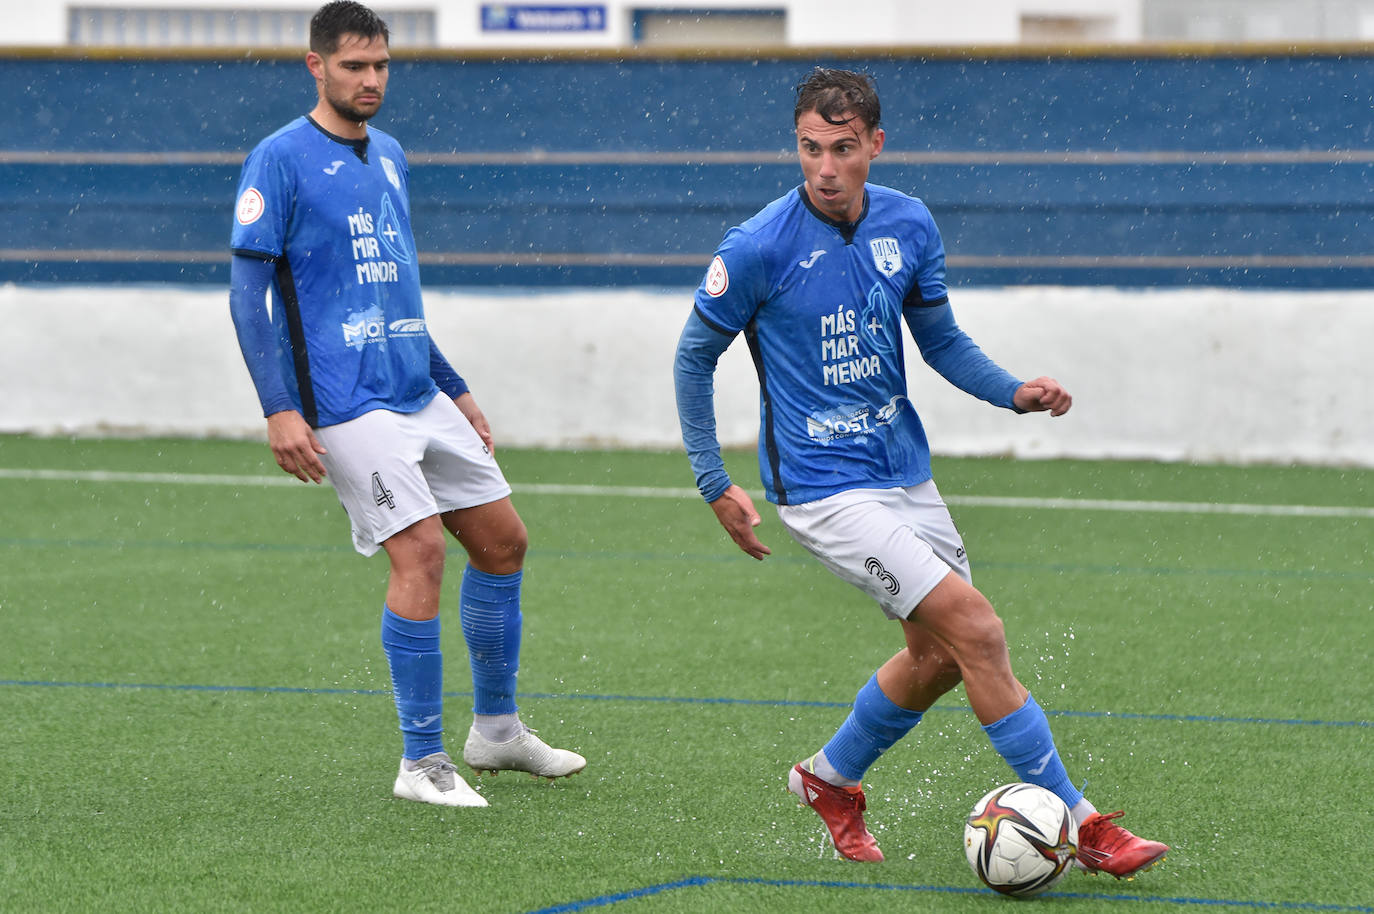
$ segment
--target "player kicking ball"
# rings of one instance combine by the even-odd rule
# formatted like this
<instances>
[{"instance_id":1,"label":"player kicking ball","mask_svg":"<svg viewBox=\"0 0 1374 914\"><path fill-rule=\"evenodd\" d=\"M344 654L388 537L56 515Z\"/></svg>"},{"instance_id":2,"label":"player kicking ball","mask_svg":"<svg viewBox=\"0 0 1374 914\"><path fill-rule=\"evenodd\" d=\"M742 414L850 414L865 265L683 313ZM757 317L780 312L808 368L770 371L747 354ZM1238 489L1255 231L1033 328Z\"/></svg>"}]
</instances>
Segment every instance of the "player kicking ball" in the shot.
<instances>
[{"instance_id":1,"label":"player kicking ball","mask_svg":"<svg viewBox=\"0 0 1374 914\"><path fill-rule=\"evenodd\" d=\"M1122 813L1101 814L1072 784L1057 752L1046 715L1012 671L1003 625L989 601L973 585L963 542L933 481L927 439L907 391L901 325L905 322L925 361L953 385L989 403L1021 413L1043 411L1059 417L1071 409L1071 395L1052 377L1022 382L990 360L956 324L947 296L943 242L922 201L867 181L870 163L883 149L879 99L867 75L819 67L798 88L793 120L804 183L725 235L698 291L676 352L675 379L683 438L699 489L734 542L756 560L771 553L754 532L761 519L747 493L729 479L720 456L712 389L717 360L739 333L745 334L760 383L759 467L763 485L784 529L831 571L869 595L902 630L904 646L859 689L851 712L827 744L790 770L787 788L822 818L839 853L855 861L880 861L884 858L866 824L862 778L881 754L912 730L937 699L961 682L992 745L1022 780L1046 788L1064 800L1079 824L1078 864L1087 870L1128 878L1161 860L1168 846L1136 837L1116 822Z\"/></svg>"},{"instance_id":2,"label":"player kicking ball","mask_svg":"<svg viewBox=\"0 0 1374 914\"><path fill-rule=\"evenodd\" d=\"M306 482L330 479L350 519L355 549L366 556L384 549L391 565L380 627L403 741L403 755L392 791L396 797L445 806L487 806L487 800L460 777L443 741L439 604L448 533L457 539L469 556L460 587L460 622L472 669L474 715L462 758L475 772L513 770L553 779L577 773L587 764L579 753L547 746L519 718L515 695L522 625L521 592L527 533L494 456L491 428L465 383L440 352L426 329L410 214L407 159L395 139L367 124L382 106L389 75L389 34L385 23L361 3L341 0L322 6L312 18L307 66L319 90L316 108L262 140L244 162L233 231L230 305L241 349L267 419L269 445L280 468Z\"/></svg>"}]
</instances>

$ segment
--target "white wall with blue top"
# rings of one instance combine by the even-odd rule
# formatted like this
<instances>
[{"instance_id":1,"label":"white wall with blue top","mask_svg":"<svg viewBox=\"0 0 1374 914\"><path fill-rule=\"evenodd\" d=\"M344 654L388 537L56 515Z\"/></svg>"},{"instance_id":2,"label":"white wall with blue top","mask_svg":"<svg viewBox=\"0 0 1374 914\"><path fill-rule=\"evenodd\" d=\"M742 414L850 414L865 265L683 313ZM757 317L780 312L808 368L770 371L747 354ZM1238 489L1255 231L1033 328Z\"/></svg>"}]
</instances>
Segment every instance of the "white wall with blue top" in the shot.
<instances>
[{"instance_id":1,"label":"white wall with blue top","mask_svg":"<svg viewBox=\"0 0 1374 914\"><path fill-rule=\"evenodd\" d=\"M693 292L722 233L801 180L791 148L792 86L816 63L870 70L881 90L888 144L871 177L926 199L945 236L956 317L988 351L1017 375L1055 374L1076 392L1075 411L1060 419L1014 416L970 401L915 362L912 393L939 452L1374 466L1374 425L1361 379L1374 326L1374 51L1198 54L1116 50L1059 54L961 51L821 57L793 51L763 58L577 54L506 56L398 55L381 126L407 146L431 331L467 376L505 445L676 447L669 360ZM228 233L239 161L260 137L313 105L314 90L299 57L37 53L0 58L0 71L24 96L0 144L0 314L11 330L0 358L0 432L260 435L263 428L227 315ZM754 441L757 389L746 353L736 344L717 383L724 442L744 447Z\"/></svg>"}]
</instances>

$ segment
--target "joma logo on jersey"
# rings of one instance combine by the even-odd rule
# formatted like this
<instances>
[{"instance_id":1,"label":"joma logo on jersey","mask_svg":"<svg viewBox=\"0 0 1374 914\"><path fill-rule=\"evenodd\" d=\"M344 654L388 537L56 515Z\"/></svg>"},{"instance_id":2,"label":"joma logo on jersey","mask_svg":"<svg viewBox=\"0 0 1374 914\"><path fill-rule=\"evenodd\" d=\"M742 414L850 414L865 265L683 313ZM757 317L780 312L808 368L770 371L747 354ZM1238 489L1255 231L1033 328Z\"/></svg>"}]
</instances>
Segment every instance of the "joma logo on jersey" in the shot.
<instances>
[{"instance_id":1,"label":"joma logo on jersey","mask_svg":"<svg viewBox=\"0 0 1374 914\"><path fill-rule=\"evenodd\" d=\"M875 266L884 275L890 277L896 274L902 267L902 258L897 239L893 237L872 238L869 243Z\"/></svg>"}]
</instances>

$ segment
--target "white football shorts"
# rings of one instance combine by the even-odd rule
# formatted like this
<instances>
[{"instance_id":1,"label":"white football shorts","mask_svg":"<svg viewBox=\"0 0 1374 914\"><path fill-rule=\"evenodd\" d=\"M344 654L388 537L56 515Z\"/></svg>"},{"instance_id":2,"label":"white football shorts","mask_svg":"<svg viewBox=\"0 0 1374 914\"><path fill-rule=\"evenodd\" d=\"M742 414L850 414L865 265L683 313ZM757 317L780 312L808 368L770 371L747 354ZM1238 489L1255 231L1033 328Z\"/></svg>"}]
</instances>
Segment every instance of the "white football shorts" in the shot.
<instances>
[{"instance_id":1,"label":"white football shorts","mask_svg":"<svg viewBox=\"0 0 1374 914\"><path fill-rule=\"evenodd\" d=\"M319 456L351 522L354 547L365 556L374 555L388 537L431 515L493 502L510 494L512 490L496 462L469 421L451 399L441 393L416 413L400 413L379 409L339 424L314 430L317 437L328 453Z\"/></svg>"},{"instance_id":2,"label":"white football shorts","mask_svg":"<svg viewBox=\"0 0 1374 914\"><path fill-rule=\"evenodd\" d=\"M790 535L835 574L872 597L890 619L908 619L912 611L951 570L971 583L971 572L961 537L933 481L927 481L916 486L881 489L854 489L800 505L778 506L778 516Z\"/></svg>"}]
</instances>

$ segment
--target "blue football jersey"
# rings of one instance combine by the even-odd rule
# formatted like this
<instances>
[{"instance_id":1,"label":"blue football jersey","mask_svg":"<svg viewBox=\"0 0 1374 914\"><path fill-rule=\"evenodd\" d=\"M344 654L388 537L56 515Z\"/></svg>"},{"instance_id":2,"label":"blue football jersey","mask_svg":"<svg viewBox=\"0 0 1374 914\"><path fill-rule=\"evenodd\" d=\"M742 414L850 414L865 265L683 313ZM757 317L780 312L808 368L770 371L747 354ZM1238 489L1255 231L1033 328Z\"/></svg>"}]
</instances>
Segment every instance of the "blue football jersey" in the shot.
<instances>
[{"instance_id":1,"label":"blue football jersey","mask_svg":"<svg viewBox=\"0 0 1374 914\"><path fill-rule=\"evenodd\" d=\"M943 243L929 211L920 200L888 188L869 184L865 214L855 224L838 224L814 209L798 188L727 233L695 297L696 312L707 325L728 336L744 333L760 380L759 465L767 497L778 504L799 504L853 488L915 485L930 478L930 452L923 426L908 396L903 345L903 309L948 309ZM1002 371L979 361L978 370Z\"/></svg>"},{"instance_id":2,"label":"blue football jersey","mask_svg":"<svg viewBox=\"0 0 1374 914\"><path fill-rule=\"evenodd\" d=\"M234 254L260 258L276 264L271 315L280 340L279 363L297 407L313 427L345 422L375 408L411 413L425 406L439 391L430 373L430 343L422 304L417 255L411 229L407 163L399 143L379 129L369 129L369 140L356 142L330 134L303 116L260 142L243 164L231 244Z\"/></svg>"}]
</instances>

